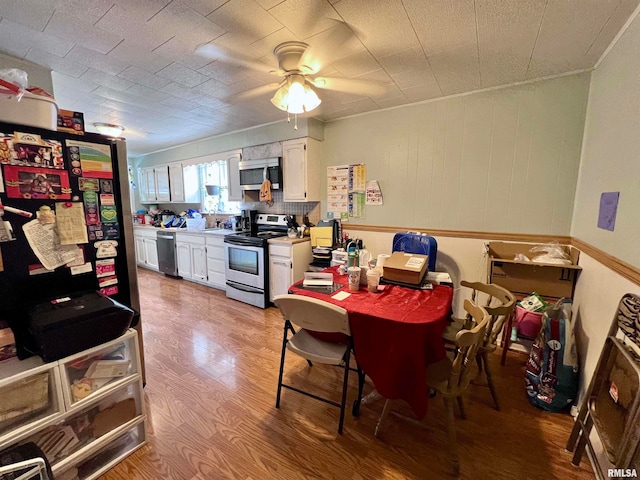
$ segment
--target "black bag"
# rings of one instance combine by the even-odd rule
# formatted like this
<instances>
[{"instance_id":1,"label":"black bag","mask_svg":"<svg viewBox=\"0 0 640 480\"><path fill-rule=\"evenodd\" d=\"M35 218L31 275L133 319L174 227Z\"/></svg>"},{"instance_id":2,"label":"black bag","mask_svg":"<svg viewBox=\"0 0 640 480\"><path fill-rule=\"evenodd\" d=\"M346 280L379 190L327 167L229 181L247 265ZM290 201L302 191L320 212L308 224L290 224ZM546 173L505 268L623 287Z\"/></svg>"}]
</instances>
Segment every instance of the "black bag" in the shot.
<instances>
[{"instance_id":1,"label":"black bag","mask_svg":"<svg viewBox=\"0 0 640 480\"><path fill-rule=\"evenodd\" d=\"M41 449L34 442L31 442L20 445L14 446L0 452L0 466L7 466L24 461L38 458L42 458L45 462L45 466L49 479L53 479L54 478L48 461ZM26 467L0 476L0 480L13 480L19 477L28 471L30 467Z\"/></svg>"},{"instance_id":2,"label":"black bag","mask_svg":"<svg viewBox=\"0 0 640 480\"><path fill-rule=\"evenodd\" d=\"M54 361L115 339L125 333L130 326L135 312L130 308L98 292L92 292L72 297L67 297L36 305L29 309L27 314L28 330L35 346L36 352L46 362Z\"/></svg>"}]
</instances>

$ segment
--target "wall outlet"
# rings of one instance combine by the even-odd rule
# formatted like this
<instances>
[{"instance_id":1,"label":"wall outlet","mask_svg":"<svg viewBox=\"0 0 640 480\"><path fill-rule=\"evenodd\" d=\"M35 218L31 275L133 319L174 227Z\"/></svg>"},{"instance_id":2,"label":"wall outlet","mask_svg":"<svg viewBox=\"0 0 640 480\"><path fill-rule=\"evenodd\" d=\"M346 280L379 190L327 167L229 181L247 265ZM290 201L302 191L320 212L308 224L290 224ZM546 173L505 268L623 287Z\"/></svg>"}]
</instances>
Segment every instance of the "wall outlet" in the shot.
<instances>
[{"instance_id":1,"label":"wall outlet","mask_svg":"<svg viewBox=\"0 0 640 480\"><path fill-rule=\"evenodd\" d=\"M488 255L489 251L489 242L484 242L483 244L483 248L482 253L483 257L486 257Z\"/></svg>"}]
</instances>

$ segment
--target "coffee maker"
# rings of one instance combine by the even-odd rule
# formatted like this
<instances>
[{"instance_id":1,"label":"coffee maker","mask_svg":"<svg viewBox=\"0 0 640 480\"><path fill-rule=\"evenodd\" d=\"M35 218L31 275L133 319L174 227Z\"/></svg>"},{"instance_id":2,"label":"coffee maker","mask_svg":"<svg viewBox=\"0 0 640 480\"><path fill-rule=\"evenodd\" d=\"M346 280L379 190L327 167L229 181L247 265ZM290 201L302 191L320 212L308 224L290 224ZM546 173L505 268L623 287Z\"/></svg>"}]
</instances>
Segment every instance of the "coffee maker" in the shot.
<instances>
[{"instance_id":1,"label":"coffee maker","mask_svg":"<svg viewBox=\"0 0 640 480\"><path fill-rule=\"evenodd\" d=\"M258 210L253 210L243 209L242 212L242 226L243 230L253 232L250 234L255 235L254 229L257 231L256 218L258 214Z\"/></svg>"}]
</instances>

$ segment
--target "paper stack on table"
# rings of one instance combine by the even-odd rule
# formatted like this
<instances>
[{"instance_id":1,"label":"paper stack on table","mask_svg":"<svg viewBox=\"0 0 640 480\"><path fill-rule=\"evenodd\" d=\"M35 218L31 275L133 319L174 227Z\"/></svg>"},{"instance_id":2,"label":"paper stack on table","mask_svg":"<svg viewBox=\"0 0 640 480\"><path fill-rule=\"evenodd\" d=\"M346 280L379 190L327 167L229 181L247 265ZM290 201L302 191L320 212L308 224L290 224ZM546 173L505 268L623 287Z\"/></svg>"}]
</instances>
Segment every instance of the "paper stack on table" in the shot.
<instances>
[{"instance_id":1,"label":"paper stack on table","mask_svg":"<svg viewBox=\"0 0 640 480\"><path fill-rule=\"evenodd\" d=\"M303 286L333 286L333 273L311 272L305 272L304 275Z\"/></svg>"}]
</instances>

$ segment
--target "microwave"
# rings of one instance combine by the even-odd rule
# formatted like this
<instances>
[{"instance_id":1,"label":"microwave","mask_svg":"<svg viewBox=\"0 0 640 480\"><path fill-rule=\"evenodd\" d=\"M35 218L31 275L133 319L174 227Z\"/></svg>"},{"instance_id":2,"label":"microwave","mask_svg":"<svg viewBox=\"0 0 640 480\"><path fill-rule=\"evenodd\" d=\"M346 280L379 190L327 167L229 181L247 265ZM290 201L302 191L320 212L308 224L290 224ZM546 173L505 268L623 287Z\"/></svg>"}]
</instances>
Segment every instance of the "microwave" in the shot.
<instances>
[{"instance_id":1,"label":"microwave","mask_svg":"<svg viewBox=\"0 0 640 480\"><path fill-rule=\"evenodd\" d=\"M279 156L274 158L258 159L243 160L239 162L239 166L240 186L242 190L260 190L263 182L270 179L272 189L280 189L282 184L282 175L281 160Z\"/></svg>"}]
</instances>

